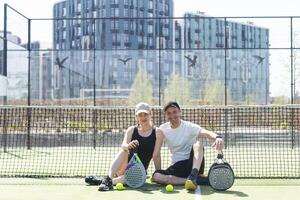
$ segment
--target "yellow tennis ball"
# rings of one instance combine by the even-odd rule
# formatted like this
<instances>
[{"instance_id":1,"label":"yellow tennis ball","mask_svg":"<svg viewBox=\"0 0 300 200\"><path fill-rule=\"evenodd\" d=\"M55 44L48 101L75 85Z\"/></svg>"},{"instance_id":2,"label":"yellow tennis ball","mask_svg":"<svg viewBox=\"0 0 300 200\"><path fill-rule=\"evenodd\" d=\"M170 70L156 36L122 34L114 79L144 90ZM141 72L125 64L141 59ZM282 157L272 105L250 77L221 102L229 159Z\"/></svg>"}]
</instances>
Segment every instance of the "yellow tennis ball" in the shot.
<instances>
[{"instance_id":1,"label":"yellow tennis ball","mask_svg":"<svg viewBox=\"0 0 300 200\"><path fill-rule=\"evenodd\" d=\"M169 184L166 186L166 191L171 192L172 192L174 188L173 189L173 185Z\"/></svg>"},{"instance_id":2,"label":"yellow tennis ball","mask_svg":"<svg viewBox=\"0 0 300 200\"><path fill-rule=\"evenodd\" d=\"M124 190L125 189L122 183L117 183L116 185L116 189L119 190Z\"/></svg>"}]
</instances>

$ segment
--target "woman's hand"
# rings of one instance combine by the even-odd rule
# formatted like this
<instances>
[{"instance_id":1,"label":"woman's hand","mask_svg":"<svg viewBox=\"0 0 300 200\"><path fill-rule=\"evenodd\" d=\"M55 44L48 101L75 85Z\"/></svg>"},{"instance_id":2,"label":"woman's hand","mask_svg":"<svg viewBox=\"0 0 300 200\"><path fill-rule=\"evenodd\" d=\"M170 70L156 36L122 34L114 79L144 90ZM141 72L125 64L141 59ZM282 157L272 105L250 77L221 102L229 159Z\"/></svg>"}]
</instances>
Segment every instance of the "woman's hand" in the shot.
<instances>
[{"instance_id":1,"label":"woman's hand","mask_svg":"<svg viewBox=\"0 0 300 200\"><path fill-rule=\"evenodd\" d=\"M128 145L128 150L131 150L136 148L140 145L139 144L138 140L135 140L131 141Z\"/></svg>"}]
</instances>

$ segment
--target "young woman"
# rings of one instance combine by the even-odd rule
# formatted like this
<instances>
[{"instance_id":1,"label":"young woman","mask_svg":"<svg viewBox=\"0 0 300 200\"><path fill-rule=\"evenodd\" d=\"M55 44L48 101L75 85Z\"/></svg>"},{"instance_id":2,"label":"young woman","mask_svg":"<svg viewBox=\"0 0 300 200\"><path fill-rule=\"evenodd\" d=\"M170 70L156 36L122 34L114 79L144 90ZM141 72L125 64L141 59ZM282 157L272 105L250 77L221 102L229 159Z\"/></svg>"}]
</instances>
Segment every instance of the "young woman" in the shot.
<instances>
[{"instance_id":1,"label":"young woman","mask_svg":"<svg viewBox=\"0 0 300 200\"><path fill-rule=\"evenodd\" d=\"M161 169L161 165L160 148L163 142L162 137L162 131L154 127L151 118L151 109L149 105L145 103L140 103L136 105L135 112L136 117L137 121L137 125L129 127L126 132L121 146L122 150L117 154L111 166L109 171L109 175L103 178L89 177L86 178L86 182L90 184L99 185L99 191L105 191L112 190L114 185L118 183L125 183L124 174L126 166L132 155L131 150L135 149L145 168L147 170L152 157L154 162L155 168L157 170Z\"/></svg>"}]
</instances>

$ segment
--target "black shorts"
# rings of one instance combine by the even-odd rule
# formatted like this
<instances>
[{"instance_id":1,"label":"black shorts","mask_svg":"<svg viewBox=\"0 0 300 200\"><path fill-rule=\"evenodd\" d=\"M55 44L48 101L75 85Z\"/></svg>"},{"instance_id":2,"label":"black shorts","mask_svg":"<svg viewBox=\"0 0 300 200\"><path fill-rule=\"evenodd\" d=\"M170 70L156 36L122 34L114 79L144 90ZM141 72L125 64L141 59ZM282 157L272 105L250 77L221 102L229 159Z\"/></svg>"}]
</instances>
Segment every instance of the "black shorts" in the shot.
<instances>
[{"instance_id":1,"label":"black shorts","mask_svg":"<svg viewBox=\"0 0 300 200\"><path fill-rule=\"evenodd\" d=\"M192 148L189 159L179 161L169 167L165 170L157 170L152 174L159 173L165 175L172 175L177 177L186 178L190 175L192 169L193 163L193 157L194 153ZM203 174L204 172L204 167L205 165L204 160L204 156L199 170L199 174ZM204 147L203 150L204 152Z\"/></svg>"}]
</instances>

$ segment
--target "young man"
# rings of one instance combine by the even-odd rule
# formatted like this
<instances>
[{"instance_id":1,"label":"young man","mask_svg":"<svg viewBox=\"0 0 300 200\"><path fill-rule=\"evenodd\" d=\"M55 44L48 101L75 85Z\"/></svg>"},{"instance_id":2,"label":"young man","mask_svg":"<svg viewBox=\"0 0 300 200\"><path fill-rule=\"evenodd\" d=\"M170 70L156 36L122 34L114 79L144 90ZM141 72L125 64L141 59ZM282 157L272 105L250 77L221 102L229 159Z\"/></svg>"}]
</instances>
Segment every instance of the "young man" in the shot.
<instances>
[{"instance_id":1,"label":"young man","mask_svg":"<svg viewBox=\"0 0 300 200\"><path fill-rule=\"evenodd\" d=\"M94 185L99 185L99 191L105 191L112 190L114 185L118 183L125 183L124 174L126 166L132 155L130 152L131 150L136 149L137 153L147 171L148 167L151 159L153 158L155 167L155 169L160 169L161 165L160 148L162 141L162 132L158 129L153 126L151 114L151 109L149 105L145 103L140 103L136 105L135 112L137 122L137 126L132 126L128 128L125 134L121 148L122 149L116 156L111 166L109 171L109 175L103 178L99 178L94 176L87 177L85 180L87 184Z\"/></svg>"},{"instance_id":2,"label":"young man","mask_svg":"<svg viewBox=\"0 0 300 200\"><path fill-rule=\"evenodd\" d=\"M212 147L218 150L223 149L223 142L222 138L213 132L204 129L194 123L182 120L180 117L181 112L180 107L177 102L169 102L164 106L163 110L166 118L169 122L162 124L159 128L163 133L163 138L168 146L171 154L171 165L168 169L164 170L158 170L153 173L152 180L155 182L162 184L185 185L186 190L195 190L197 186L197 178L199 174L203 174L204 170L204 148L202 144L196 139L199 137L205 137L211 139L213 143Z\"/></svg>"}]
</instances>

